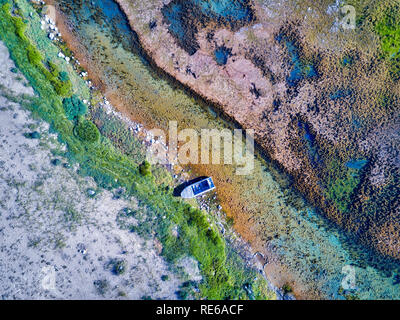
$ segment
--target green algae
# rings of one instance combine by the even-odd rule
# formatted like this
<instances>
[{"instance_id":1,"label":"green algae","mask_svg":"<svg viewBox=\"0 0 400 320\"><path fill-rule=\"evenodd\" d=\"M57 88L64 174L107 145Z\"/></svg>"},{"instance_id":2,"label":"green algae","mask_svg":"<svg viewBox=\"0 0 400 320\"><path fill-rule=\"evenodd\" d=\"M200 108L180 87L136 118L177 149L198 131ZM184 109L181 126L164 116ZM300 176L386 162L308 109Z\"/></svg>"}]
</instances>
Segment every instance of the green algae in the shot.
<instances>
[{"instance_id":1,"label":"green algae","mask_svg":"<svg viewBox=\"0 0 400 320\"><path fill-rule=\"evenodd\" d=\"M332 161L330 165L328 165L328 170L330 173L327 181L327 190L326 192L327 198L333 201L340 212L346 212L352 202L352 196L355 190L360 183L360 174L358 170L353 168L347 168L342 164L340 164L336 161Z\"/></svg>"},{"instance_id":2,"label":"green algae","mask_svg":"<svg viewBox=\"0 0 400 320\"><path fill-rule=\"evenodd\" d=\"M398 2L389 0L379 1L367 0L369 1L352 0L347 2L347 3L354 6L358 14L357 19L357 27L365 30L369 30L375 33L379 38L381 54L389 63L391 75L394 80L400 80L400 7Z\"/></svg>"},{"instance_id":3,"label":"green algae","mask_svg":"<svg viewBox=\"0 0 400 320\"><path fill-rule=\"evenodd\" d=\"M100 137L100 134L98 128L91 121L87 120L82 120L84 121L78 121L78 122L74 129L74 132L78 138L82 141L85 141L90 143L94 143L98 141Z\"/></svg>"},{"instance_id":4,"label":"green algae","mask_svg":"<svg viewBox=\"0 0 400 320\"><path fill-rule=\"evenodd\" d=\"M388 58L390 62L391 66L391 71L393 78L400 79L400 6L397 4L392 4L386 8L385 13L382 18L377 21L374 27L375 31L379 36L381 43L381 48L386 58Z\"/></svg>"}]
</instances>

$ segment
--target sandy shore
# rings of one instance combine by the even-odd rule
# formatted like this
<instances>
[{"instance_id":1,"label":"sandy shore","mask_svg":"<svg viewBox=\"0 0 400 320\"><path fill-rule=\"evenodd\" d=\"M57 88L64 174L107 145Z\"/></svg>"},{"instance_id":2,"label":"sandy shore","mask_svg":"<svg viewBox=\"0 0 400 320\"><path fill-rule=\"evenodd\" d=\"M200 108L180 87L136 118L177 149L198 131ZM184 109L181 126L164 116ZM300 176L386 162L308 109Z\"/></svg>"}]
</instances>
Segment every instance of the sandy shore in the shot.
<instances>
[{"instance_id":1,"label":"sandy shore","mask_svg":"<svg viewBox=\"0 0 400 320\"><path fill-rule=\"evenodd\" d=\"M92 178L83 178L76 173L77 166L69 168L66 159L54 154L61 154L66 147L58 142L56 136L48 133L49 126L41 121L33 119L29 113L16 104L0 96L0 226L0 274L0 292L3 299L138 299L145 297L168 299L177 299L176 292L184 280L199 280L197 265L189 259L182 262L183 271L178 274L171 272L165 261L159 256L159 244L152 239L146 240L122 227L118 218L124 208L136 209L136 199L116 199L111 192L99 190ZM0 60L3 67L0 71L0 86L16 95L34 93L21 75L10 71L14 66L4 45L0 42ZM116 275L113 269L115 261L123 261L125 268L123 275ZM40 133L40 139L28 139L23 135L34 132Z\"/></svg>"}]
</instances>

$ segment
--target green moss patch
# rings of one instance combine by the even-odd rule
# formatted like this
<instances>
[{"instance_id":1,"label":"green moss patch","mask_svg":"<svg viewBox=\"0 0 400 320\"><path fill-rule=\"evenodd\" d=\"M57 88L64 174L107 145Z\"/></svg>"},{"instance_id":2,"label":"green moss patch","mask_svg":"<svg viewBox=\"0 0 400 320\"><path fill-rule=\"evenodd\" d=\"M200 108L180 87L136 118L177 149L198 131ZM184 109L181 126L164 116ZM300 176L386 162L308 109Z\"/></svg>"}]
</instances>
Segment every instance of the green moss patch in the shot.
<instances>
[{"instance_id":1,"label":"green moss patch","mask_svg":"<svg viewBox=\"0 0 400 320\"><path fill-rule=\"evenodd\" d=\"M360 172L356 169L348 168L344 165L340 165L337 161L332 161L329 166L328 173L329 171L329 176L327 180L327 184L326 195L329 200L333 201L337 209L341 212L346 212L348 208L352 201L351 199L354 191L360 183Z\"/></svg>"}]
</instances>

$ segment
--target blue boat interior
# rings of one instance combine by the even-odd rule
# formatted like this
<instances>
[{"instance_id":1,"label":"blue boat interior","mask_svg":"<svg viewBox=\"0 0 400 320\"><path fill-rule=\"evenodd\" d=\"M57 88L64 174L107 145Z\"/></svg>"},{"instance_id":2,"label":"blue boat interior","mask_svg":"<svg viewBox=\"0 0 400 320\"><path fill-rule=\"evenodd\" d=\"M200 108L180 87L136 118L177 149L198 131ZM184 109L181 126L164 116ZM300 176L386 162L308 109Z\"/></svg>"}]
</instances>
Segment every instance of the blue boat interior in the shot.
<instances>
[{"instance_id":1,"label":"blue boat interior","mask_svg":"<svg viewBox=\"0 0 400 320\"><path fill-rule=\"evenodd\" d=\"M203 181L198 184L192 186L192 188L194 195L197 195L211 189L215 187L211 179L208 179Z\"/></svg>"}]
</instances>

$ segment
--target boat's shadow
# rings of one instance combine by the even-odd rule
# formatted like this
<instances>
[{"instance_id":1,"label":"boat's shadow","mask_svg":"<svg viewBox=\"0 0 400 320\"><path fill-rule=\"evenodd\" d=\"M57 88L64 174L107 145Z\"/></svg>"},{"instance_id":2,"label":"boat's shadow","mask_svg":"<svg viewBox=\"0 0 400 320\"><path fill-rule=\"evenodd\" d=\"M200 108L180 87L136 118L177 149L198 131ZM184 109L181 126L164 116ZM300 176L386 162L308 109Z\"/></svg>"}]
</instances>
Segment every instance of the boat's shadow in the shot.
<instances>
[{"instance_id":1,"label":"boat's shadow","mask_svg":"<svg viewBox=\"0 0 400 320\"><path fill-rule=\"evenodd\" d=\"M183 190L188 186L192 184L208 178L207 176L202 176L186 182L176 187L173 192L173 196L176 197L180 197Z\"/></svg>"}]
</instances>

